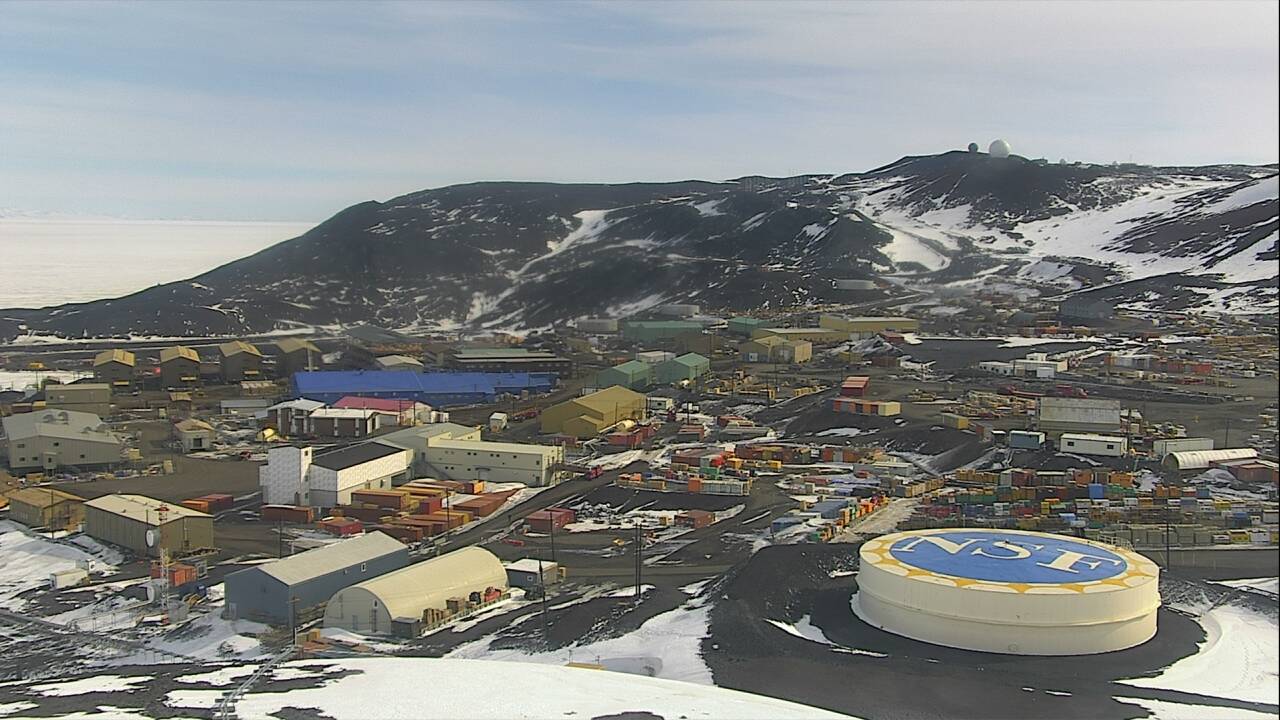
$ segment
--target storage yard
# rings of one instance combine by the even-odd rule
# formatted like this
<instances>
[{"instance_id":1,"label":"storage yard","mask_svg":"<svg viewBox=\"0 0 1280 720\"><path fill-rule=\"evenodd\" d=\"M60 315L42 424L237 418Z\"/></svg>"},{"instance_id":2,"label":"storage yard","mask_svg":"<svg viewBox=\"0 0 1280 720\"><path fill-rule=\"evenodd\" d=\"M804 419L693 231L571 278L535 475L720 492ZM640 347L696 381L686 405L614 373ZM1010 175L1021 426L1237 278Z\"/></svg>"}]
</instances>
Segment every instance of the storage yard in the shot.
<instances>
[{"instance_id":1,"label":"storage yard","mask_svg":"<svg viewBox=\"0 0 1280 720\"><path fill-rule=\"evenodd\" d=\"M1278 551L1275 349L1234 327L1217 334L1179 327L1152 334L1032 325L969 338L929 335L931 322L898 315L845 316L834 310L807 316L625 320L564 328L521 350L510 339L314 338L307 346L266 341L132 347L130 357L93 348L20 349L3 356L8 364L97 374L87 396L37 389L6 395L5 482L5 539L31 556L66 558L36 573L4 580L0 604L36 618L49 642L88 642L89 657L57 657L52 673L75 674L93 663L154 668L287 657L445 656L597 664L621 671L747 687L765 659L743 641L787 649L818 678L843 670L929 673L930 658L1008 669L1005 653L1043 655L1021 681L1043 696L1050 666L1100 683L1151 673L1195 652L1200 625L1145 598L1131 638L1105 647L1075 633L1071 645L1037 635L998 647L963 640L992 633L943 627L914 610L849 602L860 584L867 598L897 596L892 569L861 582L856 574L896 557L898 532L921 533L961 546L971 533L1018 548L1045 533L1068 551L1131 559L1150 581L1134 592L1160 587L1165 607L1211 580L1274 576ZM109 462L78 466L76 457L41 450L35 468L27 464L25 414L71 412L94 402L92 430L117 444ZM863 716L890 717L888 703L817 692L808 679L769 678L766 691ZM1123 718L1123 704L1077 681L1062 716ZM39 645L10 636L4 647L32 658L56 658ZM1243 710L1274 711L1275 701L1199 699ZM999 593L982 587L1026 579L981 577L964 597ZM1071 654L1100 652L1109 660L1088 672ZM673 637L682 659L667 657L649 635ZM962 697L967 669L938 681ZM1013 687L1008 715L1027 703ZM0 703L24 701L16 691L0 690ZM972 650L928 649L919 639ZM1089 601L1102 609L1111 594L1091 593ZM165 704L190 712L178 693ZM6 632L22 623L0 614Z\"/></svg>"}]
</instances>

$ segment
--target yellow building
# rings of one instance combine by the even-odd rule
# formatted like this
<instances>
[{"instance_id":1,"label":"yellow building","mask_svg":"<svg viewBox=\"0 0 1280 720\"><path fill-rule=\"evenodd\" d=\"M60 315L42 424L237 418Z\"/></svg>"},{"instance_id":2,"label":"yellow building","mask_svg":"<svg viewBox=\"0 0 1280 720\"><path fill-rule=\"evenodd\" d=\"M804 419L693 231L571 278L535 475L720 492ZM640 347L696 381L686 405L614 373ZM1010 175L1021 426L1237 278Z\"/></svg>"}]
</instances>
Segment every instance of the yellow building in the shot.
<instances>
[{"instance_id":1,"label":"yellow building","mask_svg":"<svg viewBox=\"0 0 1280 720\"><path fill-rule=\"evenodd\" d=\"M743 362L754 363L777 363L798 364L808 362L812 359L812 343L804 340L788 340L775 336L765 336L742 343L739 347L740 358Z\"/></svg>"},{"instance_id":2,"label":"yellow building","mask_svg":"<svg viewBox=\"0 0 1280 720\"><path fill-rule=\"evenodd\" d=\"M804 341L816 344L833 344L848 341L848 333L835 329L817 327L819 328L759 328L752 331L751 339L758 339L766 337L776 337L790 341Z\"/></svg>"},{"instance_id":3,"label":"yellow building","mask_svg":"<svg viewBox=\"0 0 1280 720\"><path fill-rule=\"evenodd\" d=\"M540 414L541 432L569 435L580 438L594 437L606 428L626 419L639 420L645 418L646 396L619 386L613 386L602 390L549 407Z\"/></svg>"},{"instance_id":4,"label":"yellow building","mask_svg":"<svg viewBox=\"0 0 1280 720\"><path fill-rule=\"evenodd\" d=\"M114 389L128 390L132 385L136 362L134 353L121 349L103 350L96 355L93 362L95 379L99 380L109 385Z\"/></svg>"},{"instance_id":5,"label":"yellow building","mask_svg":"<svg viewBox=\"0 0 1280 720\"><path fill-rule=\"evenodd\" d=\"M51 488L41 488L26 488L13 491L8 494L11 519L33 528L65 529L73 530L84 521L84 500L78 496Z\"/></svg>"},{"instance_id":6,"label":"yellow building","mask_svg":"<svg viewBox=\"0 0 1280 720\"><path fill-rule=\"evenodd\" d=\"M920 328L919 320L913 318L897 316L874 316L848 317L836 315L822 314L819 319L819 327L838 331L844 334L846 338L849 333L876 333L889 331L900 332L917 332Z\"/></svg>"}]
</instances>

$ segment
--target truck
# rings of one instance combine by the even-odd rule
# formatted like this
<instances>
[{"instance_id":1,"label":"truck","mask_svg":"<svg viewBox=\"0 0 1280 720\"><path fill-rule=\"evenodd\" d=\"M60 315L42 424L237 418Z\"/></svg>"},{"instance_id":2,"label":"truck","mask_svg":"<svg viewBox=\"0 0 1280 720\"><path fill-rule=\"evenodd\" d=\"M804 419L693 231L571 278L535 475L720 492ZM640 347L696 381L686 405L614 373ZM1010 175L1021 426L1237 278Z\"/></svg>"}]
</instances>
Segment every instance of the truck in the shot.
<instances>
[{"instance_id":1,"label":"truck","mask_svg":"<svg viewBox=\"0 0 1280 720\"><path fill-rule=\"evenodd\" d=\"M1057 384L1054 389L1054 393L1057 397L1072 398L1088 398L1088 394L1084 388L1067 384Z\"/></svg>"},{"instance_id":2,"label":"truck","mask_svg":"<svg viewBox=\"0 0 1280 720\"><path fill-rule=\"evenodd\" d=\"M518 410L510 416L513 421L523 421L533 419L539 416L540 410L534 407Z\"/></svg>"}]
</instances>

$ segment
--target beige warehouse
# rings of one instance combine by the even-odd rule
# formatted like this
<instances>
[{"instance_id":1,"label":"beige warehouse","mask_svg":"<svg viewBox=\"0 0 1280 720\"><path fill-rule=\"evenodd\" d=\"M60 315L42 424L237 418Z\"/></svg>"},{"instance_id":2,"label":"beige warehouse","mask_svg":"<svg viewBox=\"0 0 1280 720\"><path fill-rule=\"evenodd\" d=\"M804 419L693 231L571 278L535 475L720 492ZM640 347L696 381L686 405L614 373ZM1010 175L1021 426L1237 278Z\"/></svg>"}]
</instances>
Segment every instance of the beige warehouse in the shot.
<instances>
[{"instance_id":1,"label":"beige warehouse","mask_svg":"<svg viewBox=\"0 0 1280 720\"><path fill-rule=\"evenodd\" d=\"M324 620L324 626L368 633L392 633L392 620L422 621L427 610L445 610L447 601L453 598L467 599L472 593L482 593L488 588L507 589L507 574L501 562L489 551L476 547L469 547L377 577L340 590L327 602Z\"/></svg>"},{"instance_id":2,"label":"beige warehouse","mask_svg":"<svg viewBox=\"0 0 1280 720\"><path fill-rule=\"evenodd\" d=\"M214 547L213 516L175 504L144 496L120 494L103 496L84 503L84 531L88 536L132 551L143 556L158 557L162 548L175 555L183 555L199 549Z\"/></svg>"}]
</instances>

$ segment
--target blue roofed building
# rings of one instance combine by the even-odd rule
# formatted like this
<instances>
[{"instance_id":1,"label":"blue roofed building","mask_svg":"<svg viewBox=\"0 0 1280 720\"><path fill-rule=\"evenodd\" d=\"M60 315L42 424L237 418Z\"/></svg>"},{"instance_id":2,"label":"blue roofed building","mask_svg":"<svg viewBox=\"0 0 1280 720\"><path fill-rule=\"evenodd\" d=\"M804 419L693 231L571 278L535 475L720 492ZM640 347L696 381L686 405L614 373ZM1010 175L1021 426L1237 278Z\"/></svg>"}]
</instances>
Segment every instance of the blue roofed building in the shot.
<instances>
[{"instance_id":1,"label":"blue roofed building","mask_svg":"<svg viewBox=\"0 0 1280 720\"><path fill-rule=\"evenodd\" d=\"M548 393L556 386L555 373L442 372L422 373L399 371L358 370L354 371L319 371L294 373L291 385L293 395L330 404L346 396L415 400L435 407L493 402L499 395L508 394L514 395Z\"/></svg>"}]
</instances>

